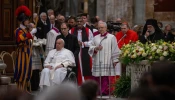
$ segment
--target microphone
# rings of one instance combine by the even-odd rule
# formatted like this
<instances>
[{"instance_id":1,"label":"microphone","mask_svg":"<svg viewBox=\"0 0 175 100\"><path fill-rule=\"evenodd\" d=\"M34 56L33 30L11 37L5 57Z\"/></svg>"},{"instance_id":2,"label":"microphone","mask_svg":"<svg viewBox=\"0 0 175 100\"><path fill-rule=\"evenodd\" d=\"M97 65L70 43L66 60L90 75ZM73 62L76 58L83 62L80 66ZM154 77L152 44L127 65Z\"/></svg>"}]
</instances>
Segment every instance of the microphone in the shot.
<instances>
[{"instance_id":1,"label":"microphone","mask_svg":"<svg viewBox=\"0 0 175 100\"><path fill-rule=\"evenodd\" d=\"M121 40L127 36L127 34L124 34L122 38L117 42L117 46L118 44Z\"/></svg>"},{"instance_id":2,"label":"microphone","mask_svg":"<svg viewBox=\"0 0 175 100\"><path fill-rule=\"evenodd\" d=\"M101 44L101 42L108 37L106 35L100 42L100 46Z\"/></svg>"}]
</instances>

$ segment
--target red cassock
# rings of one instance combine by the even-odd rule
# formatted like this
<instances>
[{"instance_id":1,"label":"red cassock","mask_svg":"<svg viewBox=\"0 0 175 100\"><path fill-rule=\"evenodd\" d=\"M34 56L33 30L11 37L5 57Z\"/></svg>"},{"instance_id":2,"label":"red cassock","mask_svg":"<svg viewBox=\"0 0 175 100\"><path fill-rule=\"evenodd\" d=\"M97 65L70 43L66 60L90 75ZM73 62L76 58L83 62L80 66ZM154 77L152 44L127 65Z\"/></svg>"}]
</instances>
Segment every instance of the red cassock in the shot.
<instances>
[{"instance_id":1,"label":"red cassock","mask_svg":"<svg viewBox=\"0 0 175 100\"><path fill-rule=\"evenodd\" d=\"M137 33L131 30L129 30L126 32L126 36L123 36L125 35L121 32L123 31L118 32L116 35L116 37L119 49L121 49L124 44L128 44L130 41L133 42L137 41L138 40L138 36ZM125 38L122 38L123 37Z\"/></svg>"}]
</instances>

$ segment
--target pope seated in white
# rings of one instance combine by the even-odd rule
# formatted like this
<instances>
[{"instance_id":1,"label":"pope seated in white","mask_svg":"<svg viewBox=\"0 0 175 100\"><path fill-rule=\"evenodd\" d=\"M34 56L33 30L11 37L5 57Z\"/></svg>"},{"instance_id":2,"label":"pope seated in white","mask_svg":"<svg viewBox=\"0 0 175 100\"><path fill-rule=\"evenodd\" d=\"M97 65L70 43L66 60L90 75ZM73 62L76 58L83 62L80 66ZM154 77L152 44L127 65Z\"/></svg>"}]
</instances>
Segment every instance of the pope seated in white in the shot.
<instances>
[{"instance_id":1,"label":"pope seated in white","mask_svg":"<svg viewBox=\"0 0 175 100\"><path fill-rule=\"evenodd\" d=\"M67 49L64 48L64 40L62 39L58 39L56 42L56 49L54 49L50 51L49 52L46 59L44 63L44 67L45 67L42 71L41 73L40 84L39 84L42 89L43 87L44 86L50 86L54 85L59 84L63 81L67 73L67 67L70 66L72 67L75 66L75 59L73 53Z\"/></svg>"}]
</instances>

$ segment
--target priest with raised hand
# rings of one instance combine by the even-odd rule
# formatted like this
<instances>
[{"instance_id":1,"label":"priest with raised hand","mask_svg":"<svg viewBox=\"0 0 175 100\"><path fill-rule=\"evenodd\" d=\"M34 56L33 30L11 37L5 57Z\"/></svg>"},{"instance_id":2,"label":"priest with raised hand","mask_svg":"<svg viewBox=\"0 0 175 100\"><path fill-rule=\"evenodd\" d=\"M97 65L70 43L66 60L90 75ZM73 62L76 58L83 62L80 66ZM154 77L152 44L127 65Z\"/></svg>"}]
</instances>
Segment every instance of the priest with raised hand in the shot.
<instances>
[{"instance_id":1,"label":"priest with raised hand","mask_svg":"<svg viewBox=\"0 0 175 100\"><path fill-rule=\"evenodd\" d=\"M98 30L101 33L94 37L90 45L89 51L89 55L93 58L92 67L92 75L93 75L95 80L100 84L101 84L101 87L100 92L101 90L102 95L109 95L109 89L110 83L115 75L115 68L116 64L120 61L118 60L120 53L120 51L117 44L116 39L114 35L108 33L107 30L107 24L104 22L99 22L98 25ZM101 83L100 82L100 76L101 78Z\"/></svg>"},{"instance_id":2,"label":"priest with raised hand","mask_svg":"<svg viewBox=\"0 0 175 100\"><path fill-rule=\"evenodd\" d=\"M64 40L62 39L58 39L56 42L56 49L54 49L50 51L49 52L46 59L44 63L44 67L45 67L42 71L41 73L40 84L39 84L42 90L43 86L49 86L56 85L62 83L62 82L65 78L67 73L67 67L70 66L76 66L75 61L75 59L73 53L69 50L64 48Z\"/></svg>"}]
</instances>

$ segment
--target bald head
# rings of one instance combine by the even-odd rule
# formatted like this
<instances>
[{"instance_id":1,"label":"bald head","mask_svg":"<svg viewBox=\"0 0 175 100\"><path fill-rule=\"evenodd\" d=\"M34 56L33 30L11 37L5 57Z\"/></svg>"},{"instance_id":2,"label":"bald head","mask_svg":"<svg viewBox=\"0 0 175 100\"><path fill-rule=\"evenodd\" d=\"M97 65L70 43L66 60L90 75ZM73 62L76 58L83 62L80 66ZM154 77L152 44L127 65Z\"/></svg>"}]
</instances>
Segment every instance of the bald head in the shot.
<instances>
[{"instance_id":1,"label":"bald head","mask_svg":"<svg viewBox=\"0 0 175 100\"><path fill-rule=\"evenodd\" d=\"M58 51L62 49L63 47L64 49L64 40L62 39L57 39L56 44L56 48Z\"/></svg>"}]
</instances>

